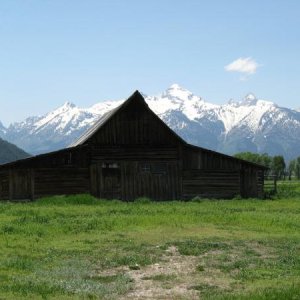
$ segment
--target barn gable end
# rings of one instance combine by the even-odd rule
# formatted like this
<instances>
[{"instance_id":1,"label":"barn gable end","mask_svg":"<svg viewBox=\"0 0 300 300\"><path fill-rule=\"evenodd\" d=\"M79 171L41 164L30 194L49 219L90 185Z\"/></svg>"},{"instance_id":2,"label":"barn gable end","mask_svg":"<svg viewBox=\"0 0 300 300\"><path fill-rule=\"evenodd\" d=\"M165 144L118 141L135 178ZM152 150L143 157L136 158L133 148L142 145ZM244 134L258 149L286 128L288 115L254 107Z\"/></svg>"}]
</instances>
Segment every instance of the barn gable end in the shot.
<instances>
[{"instance_id":1,"label":"barn gable end","mask_svg":"<svg viewBox=\"0 0 300 300\"><path fill-rule=\"evenodd\" d=\"M84 144L103 145L103 146L124 145L175 145L179 143L186 143L174 132L154 113L150 109L141 94L137 90L133 95L126 100L123 104L104 115L98 120L94 126L75 142L70 146L76 146Z\"/></svg>"}]
</instances>

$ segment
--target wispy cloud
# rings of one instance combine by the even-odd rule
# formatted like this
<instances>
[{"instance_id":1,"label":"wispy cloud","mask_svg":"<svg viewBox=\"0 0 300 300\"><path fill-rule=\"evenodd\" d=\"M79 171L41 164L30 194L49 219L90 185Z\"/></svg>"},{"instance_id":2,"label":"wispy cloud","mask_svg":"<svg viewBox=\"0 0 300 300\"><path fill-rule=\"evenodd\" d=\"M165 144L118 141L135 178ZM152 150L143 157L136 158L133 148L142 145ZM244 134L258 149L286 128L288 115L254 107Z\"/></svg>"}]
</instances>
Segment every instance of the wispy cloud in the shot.
<instances>
[{"instance_id":1,"label":"wispy cloud","mask_svg":"<svg viewBox=\"0 0 300 300\"><path fill-rule=\"evenodd\" d=\"M260 67L260 66L253 58L249 57L243 58L242 57L235 60L229 64L224 67L226 71L231 72L238 72L243 74L242 80L246 80L248 75L250 75L255 74L258 67Z\"/></svg>"}]
</instances>

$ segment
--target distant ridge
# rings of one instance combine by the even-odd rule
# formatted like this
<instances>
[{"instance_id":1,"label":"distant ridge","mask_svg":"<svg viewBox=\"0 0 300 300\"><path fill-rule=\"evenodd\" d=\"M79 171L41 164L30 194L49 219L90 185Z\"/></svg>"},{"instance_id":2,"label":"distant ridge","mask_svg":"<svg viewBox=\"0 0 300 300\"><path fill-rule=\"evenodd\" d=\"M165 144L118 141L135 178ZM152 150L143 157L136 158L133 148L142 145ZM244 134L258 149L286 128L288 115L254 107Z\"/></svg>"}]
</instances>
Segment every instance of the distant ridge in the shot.
<instances>
[{"instance_id":1,"label":"distant ridge","mask_svg":"<svg viewBox=\"0 0 300 300\"><path fill-rule=\"evenodd\" d=\"M0 164L8 163L13 161L25 158L30 157L30 154L26 153L26 152L19 148L15 145L4 140L0 138Z\"/></svg>"},{"instance_id":2,"label":"distant ridge","mask_svg":"<svg viewBox=\"0 0 300 300\"><path fill-rule=\"evenodd\" d=\"M262 153L266 152L272 155L283 155L288 160L300 155L300 112L295 109L281 107L272 102L258 98L254 93L250 93L240 100L231 100L222 105L211 104L178 84L174 84L157 96L144 96L150 108L178 134L190 143L228 154L233 154L238 152L247 151ZM88 108L79 108L75 104L68 102L44 116L30 117L22 122L12 124L7 128L0 126L0 136L24 149L30 153L38 154L64 148L76 140L83 132L89 128L103 115L110 110L121 104L124 100L100 102Z\"/></svg>"}]
</instances>

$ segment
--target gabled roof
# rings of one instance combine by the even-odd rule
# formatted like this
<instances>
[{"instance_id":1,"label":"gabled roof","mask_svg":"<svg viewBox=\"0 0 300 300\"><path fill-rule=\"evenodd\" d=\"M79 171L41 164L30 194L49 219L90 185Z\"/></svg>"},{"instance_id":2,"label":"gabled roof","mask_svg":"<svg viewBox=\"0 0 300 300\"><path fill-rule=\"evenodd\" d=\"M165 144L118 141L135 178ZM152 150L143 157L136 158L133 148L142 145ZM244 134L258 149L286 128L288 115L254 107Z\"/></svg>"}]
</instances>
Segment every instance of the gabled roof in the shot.
<instances>
[{"instance_id":1,"label":"gabled roof","mask_svg":"<svg viewBox=\"0 0 300 300\"><path fill-rule=\"evenodd\" d=\"M86 131L75 141L68 146L68 148L75 147L83 144L96 132L118 111L121 108L122 104L117 107L109 111L102 116Z\"/></svg>"},{"instance_id":2,"label":"gabled roof","mask_svg":"<svg viewBox=\"0 0 300 300\"><path fill-rule=\"evenodd\" d=\"M193 149L204 151L209 153L216 154L225 158L230 159L231 159L238 162L243 163L266 170L269 169L269 168L263 165L245 160L243 159L238 158L234 156L229 155L215 151L197 146L190 144L189 145L187 142L186 147Z\"/></svg>"},{"instance_id":3,"label":"gabled roof","mask_svg":"<svg viewBox=\"0 0 300 300\"><path fill-rule=\"evenodd\" d=\"M142 101L145 106L159 121L168 131L183 143L186 144L186 142L161 120L148 106L140 92L137 89L129 98L120 105L117 107L109 111L99 118L95 123L74 142L67 147L75 147L81 145L85 143L99 130L118 112L125 108L130 102L137 99L140 101Z\"/></svg>"}]
</instances>

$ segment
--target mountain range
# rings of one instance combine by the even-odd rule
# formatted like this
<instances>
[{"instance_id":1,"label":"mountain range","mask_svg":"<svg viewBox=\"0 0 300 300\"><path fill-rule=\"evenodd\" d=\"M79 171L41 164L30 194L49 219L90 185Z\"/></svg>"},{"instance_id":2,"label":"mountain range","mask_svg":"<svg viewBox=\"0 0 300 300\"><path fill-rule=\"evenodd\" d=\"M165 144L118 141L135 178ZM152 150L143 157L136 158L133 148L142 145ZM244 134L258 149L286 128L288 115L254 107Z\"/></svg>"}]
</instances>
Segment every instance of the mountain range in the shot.
<instances>
[{"instance_id":1,"label":"mountain range","mask_svg":"<svg viewBox=\"0 0 300 300\"><path fill-rule=\"evenodd\" d=\"M177 84L173 84L166 90L157 96L144 96L150 108L177 133L189 143L228 154L246 151L265 153L272 155L283 155L288 160L300 155L300 111L279 106L270 101L259 99L252 93L248 94L240 101L231 100L225 104L219 105L210 103ZM21 122L14 123L5 128L0 122L0 137L33 154L37 154L51 151L66 147L75 140L86 130L100 118L103 114L121 104L125 100L109 100L100 102L88 108L80 108L69 102L43 116L32 116Z\"/></svg>"}]
</instances>

